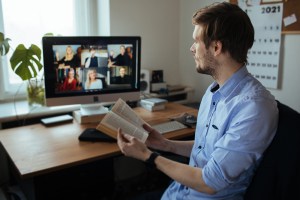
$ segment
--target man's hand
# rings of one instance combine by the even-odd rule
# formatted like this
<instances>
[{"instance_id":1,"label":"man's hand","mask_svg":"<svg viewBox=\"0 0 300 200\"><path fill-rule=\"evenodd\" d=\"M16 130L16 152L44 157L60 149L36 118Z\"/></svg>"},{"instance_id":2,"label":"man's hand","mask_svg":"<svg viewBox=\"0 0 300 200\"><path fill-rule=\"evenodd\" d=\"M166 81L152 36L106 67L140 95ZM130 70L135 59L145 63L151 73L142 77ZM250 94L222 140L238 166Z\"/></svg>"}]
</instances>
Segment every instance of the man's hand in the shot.
<instances>
[{"instance_id":1,"label":"man's hand","mask_svg":"<svg viewBox=\"0 0 300 200\"><path fill-rule=\"evenodd\" d=\"M151 153L152 153L147 147L146 145L139 140L127 134L123 134L121 129L119 127L118 132L117 143L122 153L126 156L132 157L140 160L144 161L149 158Z\"/></svg>"},{"instance_id":2,"label":"man's hand","mask_svg":"<svg viewBox=\"0 0 300 200\"><path fill-rule=\"evenodd\" d=\"M169 149L167 143L168 140L162 136L162 134L158 132L158 131L154 129L150 126L146 124L144 124L143 127L145 130L149 132L149 135L146 141L146 145L151 148L159 150L168 151Z\"/></svg>"},{"instance_id":3,"label":"man's hand","mask_svg":"<svg viewBox=\"0 0 300 200\"><path fill-rule=\"evenodd\" d=\"M114 67L114 63L116 63L110 60L112 59L108 59L108 67L111 68L109 67Z\"/></svg>"}]
</instances>

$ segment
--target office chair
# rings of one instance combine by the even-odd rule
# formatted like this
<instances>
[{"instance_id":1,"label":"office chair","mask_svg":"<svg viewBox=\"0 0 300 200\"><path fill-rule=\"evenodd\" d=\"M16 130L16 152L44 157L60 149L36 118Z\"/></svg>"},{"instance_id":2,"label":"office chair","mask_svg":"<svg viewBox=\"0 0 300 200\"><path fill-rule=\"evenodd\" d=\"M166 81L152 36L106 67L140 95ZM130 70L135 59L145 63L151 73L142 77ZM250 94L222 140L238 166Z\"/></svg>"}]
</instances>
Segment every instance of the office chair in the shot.
<instances>
[{"instance_id":1,"label":"office chair","mask_svg":"<svg viewBox=\"0 0 300 200\"><path fill-rule=\"evenodd\" d=\"M300 199L300 126L300 113L299 113L287 106L277 101L279 112L279 117L278 128L273 140L265 152L262 160L244 196L244 200L277 200Z\"/></svg>"}]
</instances>

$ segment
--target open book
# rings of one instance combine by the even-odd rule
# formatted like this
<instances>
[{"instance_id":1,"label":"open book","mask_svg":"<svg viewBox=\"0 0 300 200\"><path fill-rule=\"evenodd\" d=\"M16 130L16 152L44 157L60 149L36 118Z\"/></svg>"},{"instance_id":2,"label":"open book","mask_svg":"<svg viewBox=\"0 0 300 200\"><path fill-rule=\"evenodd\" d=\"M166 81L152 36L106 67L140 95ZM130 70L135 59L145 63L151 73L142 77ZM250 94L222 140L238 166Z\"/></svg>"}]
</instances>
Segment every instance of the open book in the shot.
<instances>
[{"instance_id":1,"label":"open book","mask_svg":"<svg viewBox=\"0 0 300 200\"><path fill-rule=\"evenodd\" d=\"M143 142L145 142L148 136L148 132L147 131L143 129L142 125L146 123L146 122L133 111L131 107L126 104L126 102L121 99L118 99L118 100L111 109L100 122L96 128L101 131L110 136L116 139L117 139L117 132L118 128L121 128L123 133L129 134L130 135L138 139Z\"/></svg>"}]
</instances>

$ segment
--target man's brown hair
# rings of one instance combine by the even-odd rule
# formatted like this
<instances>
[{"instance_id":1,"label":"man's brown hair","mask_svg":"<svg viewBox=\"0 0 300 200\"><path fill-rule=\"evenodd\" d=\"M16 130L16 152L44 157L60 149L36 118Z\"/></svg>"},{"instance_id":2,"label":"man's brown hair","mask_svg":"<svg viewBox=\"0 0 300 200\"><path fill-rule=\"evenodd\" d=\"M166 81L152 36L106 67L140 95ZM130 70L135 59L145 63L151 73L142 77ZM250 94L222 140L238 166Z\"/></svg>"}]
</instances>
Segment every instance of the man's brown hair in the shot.
<instances>
[{"instance_id":1,"label":"man's brown hair","mask_svg":"<svg viewBox=\"0 0 300 200\"><path fill-rule=\"evenodd\" d=\"M222 52L228 52L234 60L240 63L247 63L247 56L248 50L252 47L254 40L254 29L252 24L247 14L238 6L227 2L213 4L210 6L206 7L199 10L193 15L192 22L194 25L198 25L202 26L202 32L200 37L203 41L207 49L209 47L212 41L220 41L222 44Z\"/></svg>"}]
</instances>

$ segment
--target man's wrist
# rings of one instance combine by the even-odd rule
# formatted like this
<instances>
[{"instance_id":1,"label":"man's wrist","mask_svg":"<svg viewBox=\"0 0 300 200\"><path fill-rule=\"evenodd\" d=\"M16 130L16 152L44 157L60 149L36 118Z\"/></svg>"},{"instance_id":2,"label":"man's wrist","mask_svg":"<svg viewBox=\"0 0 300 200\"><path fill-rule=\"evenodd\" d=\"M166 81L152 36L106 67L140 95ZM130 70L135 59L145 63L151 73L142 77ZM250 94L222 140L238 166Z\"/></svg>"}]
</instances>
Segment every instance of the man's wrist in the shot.
<instances>
[{"instance_id":1,"label":"man's wrist","mask_svg":"<svg viewBox=\"0 0 300 200\"><path fill-rule=\"evenodd\" d=\"M155 161L158 156L160 156L160 154L156 152L152 152L149 157L149 158L145 160L146 164L150 167L152 168L156 168L156 166Z\"/></svg>"}]
</instances>

